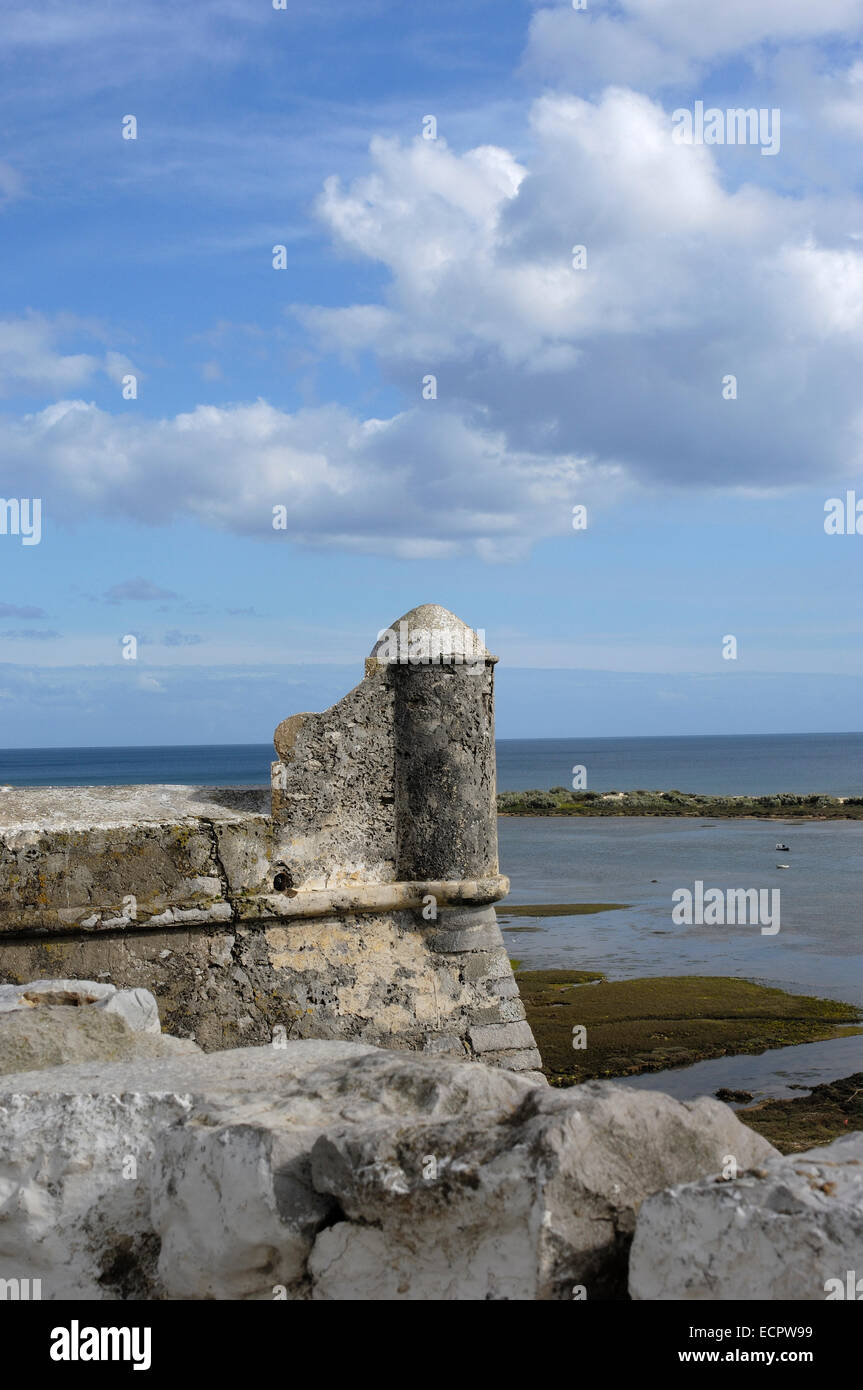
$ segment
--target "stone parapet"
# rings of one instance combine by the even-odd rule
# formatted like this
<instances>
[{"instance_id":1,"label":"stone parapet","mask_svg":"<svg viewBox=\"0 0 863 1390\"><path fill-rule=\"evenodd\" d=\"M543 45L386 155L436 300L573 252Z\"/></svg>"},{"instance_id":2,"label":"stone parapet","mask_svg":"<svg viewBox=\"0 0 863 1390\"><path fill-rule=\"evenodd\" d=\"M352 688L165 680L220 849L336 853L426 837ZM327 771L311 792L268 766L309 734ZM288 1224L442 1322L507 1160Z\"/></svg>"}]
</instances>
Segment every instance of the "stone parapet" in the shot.
<instances>
[{"instance_id":1,"label":"stone parapet","mask_svg":"<svg viewBox=\"0 0 863 1390\"><path fill-rule=\"evenodd\" d=\"M6 789L0 792L0 981L17 983L37 977L106 980L121 988L149 988L158 1000L165 1027L212 1049L270 1041L278 1028L291 1037L341 1039L477 1058L519 1071L540 1066L492 905L509 891L497 861L493 704L493 658L466 625L436 605L424 605L392 625L404 644L391 650L379 637L362 682L327 712L289 716L277 728L270 788L200 788L185 786Z\"/></svg>"}]
</instances>

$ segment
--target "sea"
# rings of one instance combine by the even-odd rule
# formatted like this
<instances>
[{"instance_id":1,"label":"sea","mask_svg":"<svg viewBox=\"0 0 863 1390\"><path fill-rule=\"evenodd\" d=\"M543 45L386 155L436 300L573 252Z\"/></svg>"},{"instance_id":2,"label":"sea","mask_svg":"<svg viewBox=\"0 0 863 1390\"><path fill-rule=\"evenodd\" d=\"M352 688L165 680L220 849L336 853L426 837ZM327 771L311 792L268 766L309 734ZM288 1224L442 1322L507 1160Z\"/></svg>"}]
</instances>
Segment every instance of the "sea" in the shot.
<instances>
[{"instance_id":1,"label":"sea","mask_svg":"<svg viewBox=\"0 0 863 1390\"><path fill-rule=\"evenodd\" d=\"M571 787L574 766L586 768L587 787L596 791L654 789L713 794L761 795L776 792L820 793L840 796L863 794L863 733L839 734L747 735L628 738L506 739L496 742L499 791ZM19 786L114 785L149 783L250 786L269 784L269 766L275 755L271 744L0 749L0 783Z\"/></svg>"},{"instance_id":2,"label":"sea","mask_svg":"<svg viewBox=\"0 0 863 1390\"><path fill-rule=\"evenodd\" d=\"M509 953L526 968L599 969L610 979L679 974L733 975L797 993L824 996L863 1006L863 903L860 866L863 853L863 821L826 822L642 818L501 817L499 824L501 870L511 878L511 894L498 911ZM588 788L600 791L656 789L715 794L821 793L840 796L863 795L863 733L584 739L500 740L497 745L498 789L503 791L570 786L574 766L585 767ZM152 747L0 750L0 797L4 786L122 785L144 783L240 786L267 785L272 745L180 745ZM662 1088L685 1099L726 1086L762 1096L792 1095L804 1087L863 1070L862 1036L701 1063L661 1074ZM680 926L671 922L672 892L700 881L714 888L779 888L782 922L776 935L762 934L758 926ZM589 914L507 916L507 906L624 904ZM655 1074L629 1083L659 1087Z\"/></svg>"}]
</instances>

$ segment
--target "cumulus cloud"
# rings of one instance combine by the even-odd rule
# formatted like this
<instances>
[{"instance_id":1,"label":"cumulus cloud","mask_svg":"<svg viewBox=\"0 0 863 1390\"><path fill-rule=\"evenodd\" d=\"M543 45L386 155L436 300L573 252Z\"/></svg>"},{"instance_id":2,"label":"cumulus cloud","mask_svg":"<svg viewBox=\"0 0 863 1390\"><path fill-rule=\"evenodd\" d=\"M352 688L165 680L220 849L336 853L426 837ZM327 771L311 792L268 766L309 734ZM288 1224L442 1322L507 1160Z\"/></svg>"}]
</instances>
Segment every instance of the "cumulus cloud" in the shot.
<instances>
[{"instance_id":1,"label":"cumulus cloud","mask_svg":"<svg viewBox=\"0 0 863 1390\"><path fill-rule=\"evenodd\" d=\"M82 400L65 400L24 418L0 417L6 491L40 495L54 516L107 514L159 524L187 516L214 528L311 545L429 559L468 549L492 561L522 554L535 538L569 530L573 504L608 506L623 490L646 486L774 488L855 474L861 463L859 384L863 370L863 248L844 229L863 224L863 206L765 189L743 180L730 187L712 148L673 144L670 113L660 103L626 88L609 88L596 101L550 93L533 105L529 157L489 145L458 154L441 141L373 142L370 173L347 186L328 180L318 210L341 250L385 267L389 279L380 303L298 311L324 350L350 355L370 350L409 404L388 419L364 419L339 404L287 412L264 401L197 408L163 420L106 412ZM137 579L109 590L110 601L177 597ZM438 398L422 399L421 382L433 374ZM573 268L573 246L586 247L586 269ZM737 400L722 396L729 375L737 379ZM766 163L753 148L754 170Z\"/></svg>"},{"instance_id":2,"label":"cumulus cloud","mask_svg":"<svg viewBox=\"0 0 863 1390\"><path fill-rule=\"evenodd\" d=\"M439 401L448 400L503 439L508 457L528 449L547 461L575 457L641 480L706 486L783 485L855 472L861 461L860 375L863 370L863 256L844 231L849 205L776 193L745 181L729 189L712 148L672 144L670 112L641 93L610 87L597 101L546 95L532 109L533 155L526 170L503 151L480 150L460 159L436 142L403 150L383 143L375 147L376 172L345 189L330 183L319 206L333 233L348 249L384 263L392 272L384 317L337 309L315 312L305 319L330 349L372 347L407 391L428 371L439 377ZM586 246L587 269L572 270L571 250ZM723 381L737 377L737 400L723 398Z\"/></svg>"},{"instance_id":3,"label":"cumulus cloud","mask_svg":"<svg viewBox=\"0 0 863 1390\"><path fill-rule=\"evenodd\" d=\"M863 34L861 0L733 0L707 7L684 0L621 0L582 11L547 1L537 5L529 33L528 68L582 93L551 92L533 103L529 132L459 153L443 141L375 139L362 178L326 180L317 210L339 252L384 271L385 289L370 302L294 309L319 350L352 362L370 351L387 386L400 389L405 406L387 418L366 418L339 403L289 412L263 400L191 408L168 419L147 418L146 409L107 411L77 396L100 373L116 384L133 366L120 352L65 352L65 325L37 316L0 322L0 395L41 390L55 403L26 416L0 416L5 493L42 496L46 514L60 519L102 515L160 524L180 518L267 539L424 559L469 549L490 560L517 556L537 537L568 531L572 505L608 506L623 490L656 487L770 489L854 475L861 465L863 342L863 202L855 195L828 196L826 174L809 186L752 149L736 150L733 175L723 150L673 145L670 107L654 97L667 83L689 83L733 58L729 80L738 83L747 61L761 79L779 59L813 80L806 99L832 134L863 135L863 69L835 39ZM0 27L14 43L59 43L70 20L56 5L43 25L17 0ZM148 2L109 25L95 0L75 14L100 43L129 23L159 33L161 8ZM175 600L177 596L139 578L108 590L109 602ZM224 18L240 18L243 5L220 0ZM436 398L422 399L421 382L436 378ZM213 359L200 365L206 381L220 379ZM575 246L585 247L586 268L572 266ZM736 400L722 397L729 378L736 378Z\"/></svg>"},{"instance_id":4,"label":"cumulus cloud","mask_svg":"<svg viewBox=\"0 0 863 1390\"><path fill-rule=\"evenodd\" d=\"M0 442L10 483L39 487L46 508L70 518L94 511L157 523L190 516L207 525L278 541L287 535L297 542L416 557L447 555L469 544L488 558L513 554L537 529L566 527L573 488L590 481L585 463L571 455L546 456L535 450L509 448L504 434L437 402L429 410L411 409L386 420L360 420L338 406L288 413L260 401L239 407L201 407L171 420L151 421L112 415L84 402L63 402L20 421L0 419ZM177 597L139 578L110 588L108 601ZM274 509L284 509L285 529L274 529ZM613 468L596 473L612 482Z\"/></svg>"}]
</instances>

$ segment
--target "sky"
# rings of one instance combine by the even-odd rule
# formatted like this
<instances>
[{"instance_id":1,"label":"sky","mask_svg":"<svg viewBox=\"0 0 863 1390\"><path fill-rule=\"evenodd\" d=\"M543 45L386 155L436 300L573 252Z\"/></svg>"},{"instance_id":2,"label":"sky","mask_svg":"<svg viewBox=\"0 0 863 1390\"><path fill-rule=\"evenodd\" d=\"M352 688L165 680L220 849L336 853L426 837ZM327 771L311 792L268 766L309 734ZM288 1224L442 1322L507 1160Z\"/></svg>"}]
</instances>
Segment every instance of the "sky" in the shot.
<instances>
[{"instance_id":1,"label":"sky","mask_svg":"<svg viewBox=\"0 0 863 1390\"><path fill-rule=\"evenodd\" d=\"M436 0L435 5L374 0L218 0L178 6L174 0L4 0L0 21L0 680L0 747L267 741L280 718L333 703L355 683L379 632L417 603L439 602L479 629L497 657L498 733L504 737L860 730L863 620L858 594L863 535L827 533L825 505L863 491L863 4L852 0L727 0L711 7L678 0ZM678 119L698 109L764 112L744 143L680 141Z\"/></svg>"}]
</instances>

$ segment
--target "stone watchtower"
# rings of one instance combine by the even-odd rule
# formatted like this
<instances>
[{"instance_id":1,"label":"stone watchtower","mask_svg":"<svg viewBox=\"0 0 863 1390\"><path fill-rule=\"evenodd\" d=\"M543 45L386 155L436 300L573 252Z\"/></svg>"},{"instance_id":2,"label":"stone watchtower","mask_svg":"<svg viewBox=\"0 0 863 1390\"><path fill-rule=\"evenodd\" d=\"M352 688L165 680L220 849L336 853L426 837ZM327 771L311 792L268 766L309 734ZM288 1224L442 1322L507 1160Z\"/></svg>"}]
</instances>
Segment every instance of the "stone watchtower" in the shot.
<instances>
[{"instance_id":1,"label":"stone watchtower","mask_svg":"<svg viewBox=\"0 0 863 1390\"><path fill-rule=\"evenodd\" d=\"M439 605L422 605L379 634L361 683L324 714L294 714L276 728L271 804L262 791L182 787L39 789L6 792L0 802L0 981L20 982L39 977L108 978L119 987L145 986L156 994L166 1031L191 1033L206 1049L261 1043L280 1036L339 1039L467 1057L526 1072L540 1065L492 905L509 891L497 861L492 658L476 633Z\"/></svg>"}]
</instances>

